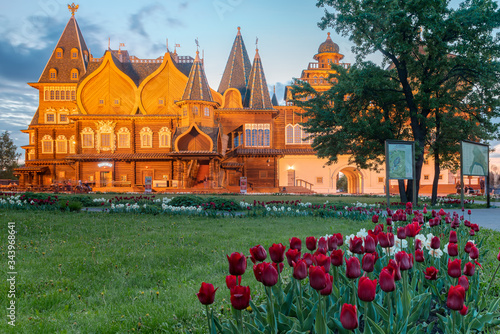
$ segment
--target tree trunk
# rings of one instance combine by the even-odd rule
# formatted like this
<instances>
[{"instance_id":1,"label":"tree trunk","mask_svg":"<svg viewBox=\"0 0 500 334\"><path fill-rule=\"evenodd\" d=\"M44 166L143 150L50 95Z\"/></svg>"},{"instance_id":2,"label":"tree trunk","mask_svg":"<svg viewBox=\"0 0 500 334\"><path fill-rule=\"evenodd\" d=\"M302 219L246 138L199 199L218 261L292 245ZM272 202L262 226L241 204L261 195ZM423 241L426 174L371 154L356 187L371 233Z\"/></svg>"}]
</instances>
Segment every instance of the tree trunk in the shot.
<instances>
[{"instance_id":1,"label":"tree trunk","mask_svg":"<svg viewBox=\"0 0 500 334\"><path fill-rule=\"evenodd\" d=\"M404 203L405 203L409 200L408 199L405 187L404 180L398 180L398 183L400 195L400 201Z\"/></svg>"},{"instance_id":2,"label":"tree trunk","mask_svg":"<svg viewBox=\"0 0 500 334\"><path fill-rule=\"evenodd\" d=\"M437 201L437 193L439 180L440 170L440 166L439 153L438 151L434 151L434 164L435 162L434 169L434 176L432 188L431 205L436 205Z\"/></svg>"}]
</instances>

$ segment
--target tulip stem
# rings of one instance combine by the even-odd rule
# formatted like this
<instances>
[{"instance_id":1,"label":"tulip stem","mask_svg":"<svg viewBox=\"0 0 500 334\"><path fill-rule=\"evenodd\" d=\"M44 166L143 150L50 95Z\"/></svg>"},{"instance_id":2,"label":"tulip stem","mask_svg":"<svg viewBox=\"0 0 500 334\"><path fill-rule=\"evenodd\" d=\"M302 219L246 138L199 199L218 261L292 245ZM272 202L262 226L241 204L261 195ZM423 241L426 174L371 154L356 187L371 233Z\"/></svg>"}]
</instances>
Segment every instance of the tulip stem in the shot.
<instances>
[{"instance_id":1,"label":"tulip stem","mask_svg":"<svg viewBox=\"0 0 500 334\"><path fill-rule=\"evenodd\" d=\"M351 283L352 287L352 305L356 306L356 298L357 296L355 284L355 279L353 279L351 280L352 284Z\"/></svg>"},{"instance_id":2,"label":"tulip stem","mask_svg":"<svg viewBox=\"0 0 500 334\"><path fill-rule=\"evenodd\" d=\"M456 332L456 311L454 310L451 311L452 315L453 330L452 333L455 334Z\"/></svg>"},{"instance_id":3,"label":"tulip stem","mask_svg":"<svg viewBox=\"0 0 500 334\"><path fill-rule=\"evenodd\" d=\"M367 333L368 321L368 307L369 303L365 301L364 304L364 323L363 334L366 333Z\"/></svg>"},{"instance_id":4,"label":"tulip stem","mask_svg":"<svg viewBox=\"0 0 500 334\"><path fill-rule=\"evenodd\" d=\"M387 295L388 313L388 322L387 333L389 333L391 332L391 328L392 310L392 304L390 291L385 294Z\"/></svg>"},{"instance_id":5,"label":"tulip stem","mask_svg":"<svg viewBox=\"0 0 500 334\"><path fill-rule=\"evenodd\" d=\"M301 282L300 280L296 280L297 284L298 292L298 304L300 310L301 310L300 314L299 312L297 312L299 315L299 320L301 327L303 322L302 312L303 308L302 307L302 291Z\"/></svg>"},{"instance_id":6,"label":"tulip stem","mask_svg":"<svg viewBox=\"0 0 500 334\"><path fill-rule=\"evenodd\" d=\"M211 320L209 316L209 307L210 306L206 305L206 312L208 324L209 333L213 332L212 331L211 326Z\"/></svg>"}]
</instances>

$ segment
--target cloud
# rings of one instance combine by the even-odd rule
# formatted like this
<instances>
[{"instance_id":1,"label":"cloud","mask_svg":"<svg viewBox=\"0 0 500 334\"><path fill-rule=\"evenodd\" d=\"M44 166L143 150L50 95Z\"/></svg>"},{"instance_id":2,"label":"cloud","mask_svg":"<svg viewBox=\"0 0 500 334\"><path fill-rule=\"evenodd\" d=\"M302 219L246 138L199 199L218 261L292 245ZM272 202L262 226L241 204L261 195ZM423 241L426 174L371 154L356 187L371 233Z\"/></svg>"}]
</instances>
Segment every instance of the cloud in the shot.
<instances>
[{"instance_id":1,"label":"cloud","mask_svg":"<svg viewBox=\"0 0 500 334\"><path fill-rule=\"evenodd\" d=\"M146 38L149 38L149 34L146 31L144 24L145 19L149 19L153 14L159 11L164 11L164 7L162 5L155 3L157 4L152 4L144 7L135 13L130 16L129 21L129 29L134 32Z\"/></svg>"}]
</instances>

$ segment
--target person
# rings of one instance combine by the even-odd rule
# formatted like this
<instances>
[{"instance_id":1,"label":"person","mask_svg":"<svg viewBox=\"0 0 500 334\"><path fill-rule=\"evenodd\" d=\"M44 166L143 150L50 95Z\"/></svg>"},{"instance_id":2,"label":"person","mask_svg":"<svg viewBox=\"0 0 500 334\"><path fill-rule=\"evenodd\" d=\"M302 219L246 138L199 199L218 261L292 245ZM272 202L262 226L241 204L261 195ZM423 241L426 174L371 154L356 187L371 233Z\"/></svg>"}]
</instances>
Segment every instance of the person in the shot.
<instances>
[{"instance_id":1,"label":"person","mask_svg":"<svg viewBox=\"0 0 500 334\"><path fill-rule=\"evenodd\" d=\"M484 178L481 178L480 181L480 187L481 193L483 196L485 187L485 182Z\"/></svg>"},{"instance_id":2,"label":"person","mask_svg":"<svg viewBox=\"0 0 500 334\"><path fill-rule=\"evenodd\" d=\"M461 184L459 180L456 184L456 193L459 194L461 193Z\"/></svg>"}]
</instances>

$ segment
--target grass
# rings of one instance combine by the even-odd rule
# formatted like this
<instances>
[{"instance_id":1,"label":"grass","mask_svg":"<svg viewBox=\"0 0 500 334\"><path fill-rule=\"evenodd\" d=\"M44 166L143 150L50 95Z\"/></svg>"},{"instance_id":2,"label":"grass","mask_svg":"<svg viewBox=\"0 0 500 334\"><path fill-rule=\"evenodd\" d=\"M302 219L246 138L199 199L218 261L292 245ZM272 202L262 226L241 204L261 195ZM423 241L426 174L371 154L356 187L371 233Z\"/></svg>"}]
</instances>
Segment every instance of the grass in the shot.
<instances>
[{"instance_id":1,"label":"grass","mask_svg":"<svg viewBox=\"0 0 500 334\"><path fill-rule=\"evenodd\" d=\"M16 285L16 333L67 333L163 332L172 333L189 331L196 333L206 333L203 310L195 295L202 281L210 282L219 287L215 305L217 309L229 310L229 294L225 285L227 270L226 255L236 251L247 253L249 248L260 243L267 248L273 243L283 242L286 246L293 235L302 238L311 235L319 236L334 232L351 233L372 224L338 220L334 221L320 218L248 218L220 219L121 214L93 214L26 211L2 211L0 215L0 250L6 259L7 235L7 221L16 221L17 239L16 269L18 273ZM251 285L253 299L261 297L254 295L259 291L250 264L242 283ZM6 280L1 280L0 305L8 305ZM0 324L0 333L12 330L3 320ZM5 264L2 268L2 277L7 277Z\"/></svg>"}]
</instances>

